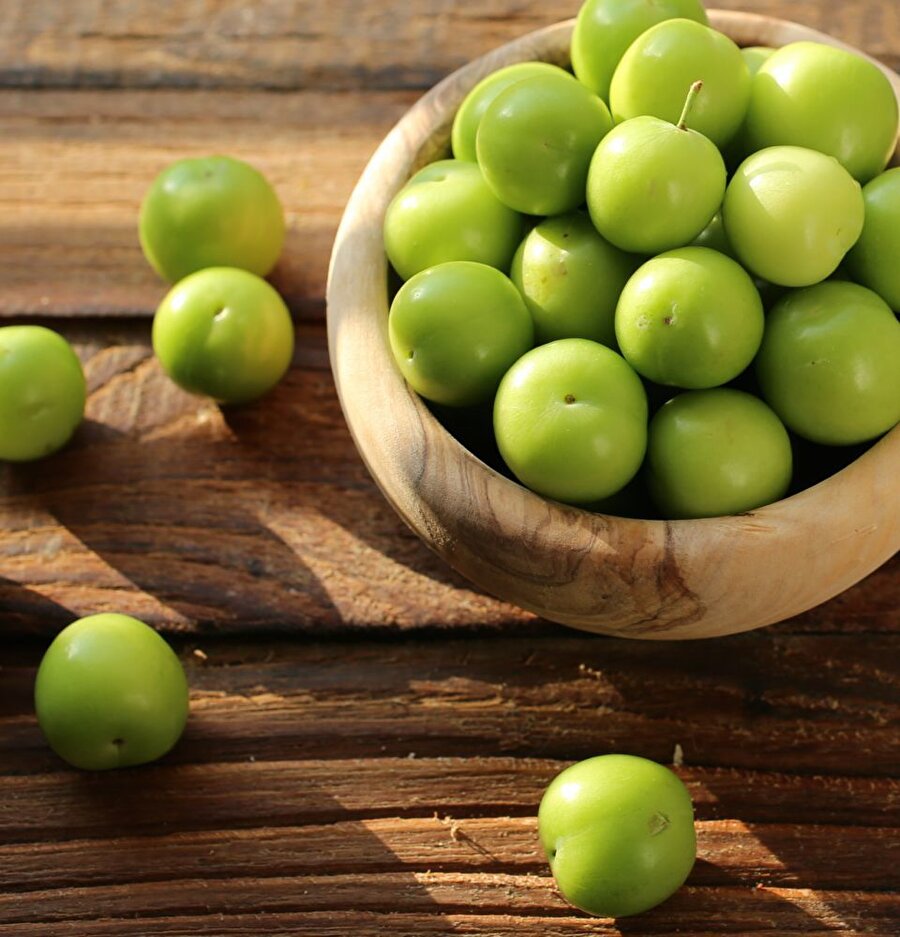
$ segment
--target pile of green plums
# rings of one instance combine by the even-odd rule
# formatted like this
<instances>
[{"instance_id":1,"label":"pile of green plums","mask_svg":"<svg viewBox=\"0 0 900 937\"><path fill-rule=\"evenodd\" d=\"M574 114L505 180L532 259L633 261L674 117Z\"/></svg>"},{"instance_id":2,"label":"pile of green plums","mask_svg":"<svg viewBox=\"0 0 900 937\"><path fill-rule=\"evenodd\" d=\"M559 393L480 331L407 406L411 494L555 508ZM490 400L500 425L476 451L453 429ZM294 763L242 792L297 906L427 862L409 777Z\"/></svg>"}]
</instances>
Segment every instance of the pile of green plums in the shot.
<instances>
[{"instance_id":1,"label":"pile of green plums","mask_svg":"<svg viewBox=\"0 0 900 937\"><path fill-rule=\"evenodd\" d=\"M397 366L412 388L459 424L490 409L495 444L509 471L526 486L549 499L611 511L624 489L645 491L663 518L693 518L746 512L783 497L792 486L795 445L851 446L875 440L900 420L900 256L900 168L885 171L897 140L898 105L887 77L864 57L824 44L800 41L779 49L741 48L710 26L699 0L588 0L578 14L571 47L574 74L542 61L513 64L489 75L473 88L456 112L451 139L453 157L424 166L392 200L383 223L386 254L402 282L391 303L388 335Z\"/></svg>"}]
</instances>

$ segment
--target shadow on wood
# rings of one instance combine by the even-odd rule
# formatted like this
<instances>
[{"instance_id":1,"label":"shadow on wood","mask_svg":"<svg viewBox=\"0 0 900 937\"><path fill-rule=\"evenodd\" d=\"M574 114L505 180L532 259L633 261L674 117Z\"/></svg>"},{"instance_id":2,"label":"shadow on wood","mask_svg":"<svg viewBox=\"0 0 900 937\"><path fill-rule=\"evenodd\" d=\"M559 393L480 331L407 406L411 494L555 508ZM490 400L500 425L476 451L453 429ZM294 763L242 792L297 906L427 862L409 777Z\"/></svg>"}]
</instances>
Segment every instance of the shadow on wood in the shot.
<instances>
[{"instance_id":1,"label":"shadow on wood","mask_svg":"<svg viewBox=\"0 0 900 937\"><path fill-rule=\"evenodd\" d=\"M334 394L321 326L299 326L294 366L278 389L256 404L227 410L178 390L162 373L149 348L146 323L114 323L102 334L77 321L61 330L77 343L85 361L90 391L88 417L67 449L40 463L2 468L3 514L8 531L1 571L27 586L42 583L71 617L106 610L127 612L169 629L291 631L467 624L475 628L507 621L528 622L531 617L477 593L420 542L390 510L367 475L351 442ZM24 604L13 623L17 631L46 632L46 622Z\"/></svg>"}]
</instances>

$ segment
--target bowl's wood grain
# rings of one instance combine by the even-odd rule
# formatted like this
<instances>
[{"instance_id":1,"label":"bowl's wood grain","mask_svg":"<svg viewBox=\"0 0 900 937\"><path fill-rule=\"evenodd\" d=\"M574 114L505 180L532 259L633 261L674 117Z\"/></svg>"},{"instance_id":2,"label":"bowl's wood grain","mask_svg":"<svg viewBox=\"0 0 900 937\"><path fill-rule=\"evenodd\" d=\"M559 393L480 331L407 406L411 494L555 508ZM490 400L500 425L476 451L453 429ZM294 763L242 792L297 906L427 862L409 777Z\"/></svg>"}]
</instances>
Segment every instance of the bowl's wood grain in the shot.
<instances>
[{"instance_id":1,"label":"bowl's wood grain","mask_svg":"<svg viewBox=\"0 0 900 937\"><path fill-rule=\"evenodd\" d=\"M341 403L357 447L384 494L407 523L451 565L482 588L555 621L593 631L642 638L697 638L745 631L796 615L849 587L900 549L900 426L844 470L812 488L744 516L673 522L632 520L594 514L543 499L492 470L461 446L440 424L405 383L393 364L387 339L388 269L382 245L382 221L390 199L414 170L445 152L454 110L478 80L503 65L536 58L566 64L572 21L533 33L459 69L420 100L386 138L366 168L350 200L335 241L328 283L329 351ZM829 37L798 25L756 15L711 11L711 22L742 45L781 45L804 38L850 48ZM900 101L900 77L886 70Z\"/></svg>"}]
</instances>

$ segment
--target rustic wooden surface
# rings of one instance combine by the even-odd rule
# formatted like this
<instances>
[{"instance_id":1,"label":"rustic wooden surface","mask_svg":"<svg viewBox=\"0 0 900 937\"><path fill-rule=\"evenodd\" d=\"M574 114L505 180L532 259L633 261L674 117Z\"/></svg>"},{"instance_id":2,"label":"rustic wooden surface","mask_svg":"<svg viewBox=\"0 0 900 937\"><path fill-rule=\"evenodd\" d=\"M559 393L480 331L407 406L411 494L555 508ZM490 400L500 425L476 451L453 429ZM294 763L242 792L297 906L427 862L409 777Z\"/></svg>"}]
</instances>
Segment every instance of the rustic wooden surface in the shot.
<instances>
[{"instance_id":1,"label":"rustic wooden surface","mask_svg":"<svg viewBox=\"0 0 900 937\"><path fill-rule=\"evenodd\" d=\"M379 3L194 0L182 3L4 0L0 40L0 316L51 323L76 342L91 383L89 418L69 450L35 467L0 470L0 613L5 640L0 660L0 935L296 935L376 937L712 934L896 935L900 929L900 749L898 745L900 564L895 560L829 604L762 632L698 644L653 645L585 637L548 624L468 588L404 529L369 481L343 425L327 365L322 299L328 251L343 203L372 149L425 87L475 54L575 11L530 1ZM298 317L298 353L288 380L266 402L227 413L182 394L163 379L150 354L148 318L163 291L140 257L135 235L136 206L153 173L178 155L218 151L249 158L273 179L289 211L290 237L275 279ZM632 751L670 763L677 752L697 806L701 858L686 889L658 911L617 925L578 917L557 897L535 845L533 817L544 784L568 761L606 750ZM184 741L158 766L97 777L69 771L45 748L32 716L33 672L49 637L74 616L110 608L141 615L174 635L192 681L192 716ZM900 7L889 0L741 0L720 5L791 17L860 46L896 68L900 63Z\"/></svg>"}]
</instances>

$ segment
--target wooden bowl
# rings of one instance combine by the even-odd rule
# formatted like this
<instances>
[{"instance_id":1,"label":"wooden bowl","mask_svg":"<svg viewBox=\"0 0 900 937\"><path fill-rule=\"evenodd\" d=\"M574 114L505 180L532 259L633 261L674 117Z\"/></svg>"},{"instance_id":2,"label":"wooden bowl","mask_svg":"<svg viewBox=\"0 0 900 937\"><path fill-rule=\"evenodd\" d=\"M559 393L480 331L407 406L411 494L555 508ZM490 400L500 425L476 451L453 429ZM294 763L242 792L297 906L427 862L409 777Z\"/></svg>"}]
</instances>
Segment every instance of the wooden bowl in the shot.
<instances>
[{"instance_id":1,"label":"wooden bowl","mask_svg":"<svg viewBox=\"0 0 900 937\"><path fill-rule=\"evenodd\" d=\"M841 472L798 494L745 515L683 521L645 521L594 514L542 498L491 469L450 435L405 383L394 364L387 341L388 269L382 243L382 224L387 205L412 172L447 153L452 116L465 95L481 78L502 66L523 60L544 60L567 66L573 20L531 33L461 68L424 96L391 131L368 164L348 203L333 248L327 294L330 359L343 411L360 454L385 496L411 528L454 568L486 591L556 622L606 634L653 639L699 638L746 631L793 616L839 593L872 571L900 548L900 425ZM847 48L832 38L799 25L762 16L712 10L710 23L742 45L782 45L807 38ZM900 77L884 69L900 99Z\"/></svg>"}]
</instances>

